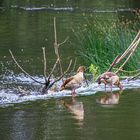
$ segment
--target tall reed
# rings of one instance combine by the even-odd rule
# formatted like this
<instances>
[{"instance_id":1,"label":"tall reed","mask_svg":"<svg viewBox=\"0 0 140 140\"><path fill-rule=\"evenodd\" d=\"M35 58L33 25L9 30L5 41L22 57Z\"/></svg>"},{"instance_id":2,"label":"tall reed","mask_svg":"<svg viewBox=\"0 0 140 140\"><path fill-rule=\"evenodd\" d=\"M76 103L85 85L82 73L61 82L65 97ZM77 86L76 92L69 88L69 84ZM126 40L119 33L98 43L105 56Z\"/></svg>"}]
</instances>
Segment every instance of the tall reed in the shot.
<instances>
[{"instance_id":1,"label":"tall reed","mask_svg":"<svg viewBox=\"0 0 140 140\"><path fill-rule=\"evenodd\" d=\"M113 60L118 54L122 54L130 44L139 30L139 25L134 22L130 21L122 22L118 21L114 21L114 22L108 20L102 21L100 21L96 19L95 19L91 21L88 20L86 25L82 26L80 26L78 31L74 32L77 38L79 43L80 49L78 53L87 65L93 64L97 67L99 68L99 73L106 71ZM127 70L134 70L140 68L140 51L139 46L135 53L129 61L125 66L124 69Z\"/></svg>"}]
</instances>

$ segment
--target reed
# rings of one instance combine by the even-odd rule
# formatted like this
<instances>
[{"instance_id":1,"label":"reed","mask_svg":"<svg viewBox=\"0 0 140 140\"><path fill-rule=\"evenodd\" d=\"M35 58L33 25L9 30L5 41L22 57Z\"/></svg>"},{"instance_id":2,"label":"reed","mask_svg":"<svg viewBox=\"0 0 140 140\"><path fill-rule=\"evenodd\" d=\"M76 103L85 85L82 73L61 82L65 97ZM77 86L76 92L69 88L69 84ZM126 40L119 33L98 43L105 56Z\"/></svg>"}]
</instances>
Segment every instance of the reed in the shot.
<instances>
[{"instance_id":1,"label":"reed","mask_svg":"<svg viewBox=\"0 0 140 140\"><path fill-rule=\"evenodd\" d=\"M133 40L139 29L139 24L135 24L138 22L127 21L123 22L117 21L103 21L95 20L95 19L91 21L87 21L87 24L84 26L80 26L78 31L74 31L79 43L80 49L78 53L87 65L89 65L93 64L97 67L98 67L99 74L107 70L109 66L112 62L115 57L119 54L122 54L127 48L130 44L132 40ZM138 48L134 55L133 56L125 66L124 69L127 70L132 70L139 69L140 67L140 51L139 46Z\"/></svg>"}]
</instances>

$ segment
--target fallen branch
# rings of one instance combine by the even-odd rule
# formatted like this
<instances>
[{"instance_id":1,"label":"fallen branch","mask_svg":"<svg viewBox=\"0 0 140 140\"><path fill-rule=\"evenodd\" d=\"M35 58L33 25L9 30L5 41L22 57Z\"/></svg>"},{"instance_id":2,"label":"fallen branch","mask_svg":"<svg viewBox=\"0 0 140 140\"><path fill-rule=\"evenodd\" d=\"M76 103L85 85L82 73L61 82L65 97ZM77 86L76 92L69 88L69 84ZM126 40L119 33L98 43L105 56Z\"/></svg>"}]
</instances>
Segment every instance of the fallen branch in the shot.
<instances>
[{"instance_id":1,"label":"fallen branch","mask_svg":"<svg viewBox=\"0 0 140 140\"><path fill-rule=\"evenodd\" d=\"M49 81L56 67L59 60L60 59L57 59L53 67L51 72L50 73L48 77L48 81Z\"/></svg>"},{"instance_id":2,"label":"fallen branch","mask_svg":"<svg viewBox=\"0 0 140 140\"><path fill-rule=\"evenodd\" d=\"M123 66L118 69L122 69L122 68L127 62L131 56L137 47L140 41L140 31L139 31L134 39L130 45L126 50L121 56L119 55L118 54L112 63L107 71L107 72L110 71L112 71L110 70L121 62L121 60L123 60L126 56L127 55L129 54L128 59L127 57L128 60L127 59L123 65L121 65ZM120 70L116 71L116 73L120 72L118 71Z\"/></svg>"},{"instance_id":3,"label":"fallen branch","mask_svg":"<svg viewBox=\"0 0 140 140\"><path fill-rule=\"evenodd\" d=\"M140 73L137 74L132 77L127 80L129 81L135 79L140 76Z\"/></svg>"},{"instance_id":4,"label":"fallen branch","mask_svg":"<svg viewBox=\"0 0 140 140\"><path fill-rule=\"evenodd\" d=\"M28 73L19 65L13 54L11 50L9 50L10 53L12 58L15 63L20 69L20 70L34 81L37 83L45 85L44 84L46 83L41 83L43 82L38 81L35 79Z\"/></svg>"},{"instance_id":5,"label":"fallen branch","mask_svg":"<svg viewBox=\"0 0 140 140\"><path fill-rule=\"evenodd\" d=\"M68 39L68 36L62 43L58 44L57 42L57 38L56 25L56 20L54 16L54 39L55 37L54 47L55 53L57 57L57 59L47 79L47 72L46 74L47 70L46 55L45 47L42 47L43 55L44 71L44 76L45 82L43 83L39 81L34 78L21 67L18 63L13 54L11 50L9 50L10 54L11 54L12 58L17 66L21 69L20 70L34 81L40 84L46 85L44 86L42 91L44 92L48 91L48 89L52 87L55 83L62 79L64 76L69 70L71 66L72 62L72 60L70 60L70 62L65 72L63 73L62 67L60 59L59 50L59 46L65 43ZM61 77L60 75L55 81L51 83L51 80L50 80L53 73L56 68L56 67L58 63L59 62L60 69L61 73Z\"/></svg>"},{"instance_id":6,"label":"fallen branch","mask_svg":"<svg viewBox=\"0 0 140 140\"><path fill-rule=\"evenodd\" d=\"M132 56L134 52L138 46L138 45L140 42L140 29L139 31L134 39L130 45L121 56L119 55L115 58L109 68L106 72L111 71L112 67L113 68L121 62L121 60L122 60L127 56L126 60L125 60L121 66L117 69L115 73L117 73L121 71L124 71L122 70L124 66ZM140 74L139 72L138 74L137 74L131 78L129 78L129 80L133 79L139 76ZM96 82L100 76L100 75L96 78Z\"/></svg>"},{"instance_id":7,"label":"fallen branch","mask_svg":"<svg viewBox=\"0 0 140 140\"><path fill-rule=\"evenodd\" d=\"M108 72L112 70L112 69L116 64L116 63L120 57L120 55L117 55L113 62L112 63L107 71Z\"/></svg>"},{"instance_id":8,"label":"fallen branch","mask_svg":"<svg viewBox=\"0 0 140 140\"><path fill-rule=\"evenodd\" d=\"M133 50L132 48L131 52L125 61L119 68L115 73L118 73L124 66L128 61L130 57L131 57L138 46L138 45L140 41L140 37L133 45Z\"/></svg>"},{"instance_id":9,"label":"fallen branch","mask_svg":"<svg viewBox=\"0 0 140 140\"><path fill-rule=\"evenodd\" d=\"M69 70L71 66L72 62L72 60L70 60L70 62L65 72L58 78L47 87L44 88L47 90L53 86L53 85L64 77Z\"/></svg>"},{"instance_id":10,"label":"fallen branch","mask_svg":"<svg viewBox=\"0 0 140 140\"><path fill-rule=\"evenodd\" d=\"M140 69L139 69L132 71L128 71L121 69L118 71L125 73L130 73L128 74L135 73L136 73L140 71ZM115 68L114 67L114 69L115 69Z\"/></svg>"},{"instance_id":11,"label":"fallen branch","mask_svg":"<svg viewBox=\"0 0 140 140\"><path fill-rule=\"evenodd\" d=\"M140 36L140 31L139 31L134 39L130 45L127 49L120 57L116 62L117 65L128 53L130 53L133 48L136 41L139 40Z\"/></svg>"}]
</instances>

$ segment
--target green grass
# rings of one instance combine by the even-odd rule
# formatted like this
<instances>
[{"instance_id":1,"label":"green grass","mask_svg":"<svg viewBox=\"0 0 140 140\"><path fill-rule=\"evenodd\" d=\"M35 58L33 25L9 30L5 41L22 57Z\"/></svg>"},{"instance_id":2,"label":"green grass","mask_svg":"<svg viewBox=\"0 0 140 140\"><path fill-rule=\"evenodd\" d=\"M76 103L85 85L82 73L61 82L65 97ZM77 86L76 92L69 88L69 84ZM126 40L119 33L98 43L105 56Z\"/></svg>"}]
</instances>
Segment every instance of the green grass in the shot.
<instances>
[{"instance_id":1,"label":"green grass","mask_svg":"<svg viewBox=\"0 0 140 140\"><path fill-rule=\"evenodd\" d=\"M94 19L93 21L87 21L87 24L83 26L80 26L78 31L74 32L77 38L79 43L80 49L78 53L83 59L87 66L94 64L98 69L99 73L101 73L107 70L115 57L119 54L122 54L130 44L133 40L137 33L139 29L139 24L135 22L129 21L125 22L115 21L113 22L108 20L104 21L99 21ZM139 69L140 67L140 51L139 47L138 47L135 53L125 66L124 69L127 70L132 70Z\"/></svg>"}]
</instances>

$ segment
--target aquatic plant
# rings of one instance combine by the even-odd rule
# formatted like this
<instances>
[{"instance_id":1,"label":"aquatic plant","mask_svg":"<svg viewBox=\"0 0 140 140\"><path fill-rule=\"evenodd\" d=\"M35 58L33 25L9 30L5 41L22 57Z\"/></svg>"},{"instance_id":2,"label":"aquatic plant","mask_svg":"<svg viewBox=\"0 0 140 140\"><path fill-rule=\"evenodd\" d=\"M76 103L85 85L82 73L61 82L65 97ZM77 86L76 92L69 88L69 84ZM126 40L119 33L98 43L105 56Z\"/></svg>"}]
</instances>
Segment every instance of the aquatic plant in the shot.
<instances>
[{"instance_id":1,"label":"aquatic plant","mask_svg":"<svg viewBox=\"0 0 140 140\"><path fill-rule=\"evenodd\" d=\"M87 65L95 64L93 65L97 67L98 67L98 72L101 73L107 70L109 66L112 62L115 57L119 54L122 54L128 47L134 38L137 33L139 29L139 22L134 20L135 21L124 20L120 21L100 20L95 19L91 20L87 20L87 24L79 26L77 31L73 30L76 36L79 43L79 47L80 49L78 53ZM125 70L132 70L139 69L140 67L140 62L139 64L140 58L140 49L138 48L134 55L124 67Z\"/></svg>"},{"instance_id":2,"label":"aquatic plant","mask_svg":"<svg viewBox=\"0 0 140 140\"><path fill-rule=\"evenodd\" d=\"M89 68L89 72L92 73L93 77L94 82L95 81L99 74L98 71L98 67L97 67L93 64L92 64L87 68Z\"/></svg>"}]
</instances>

